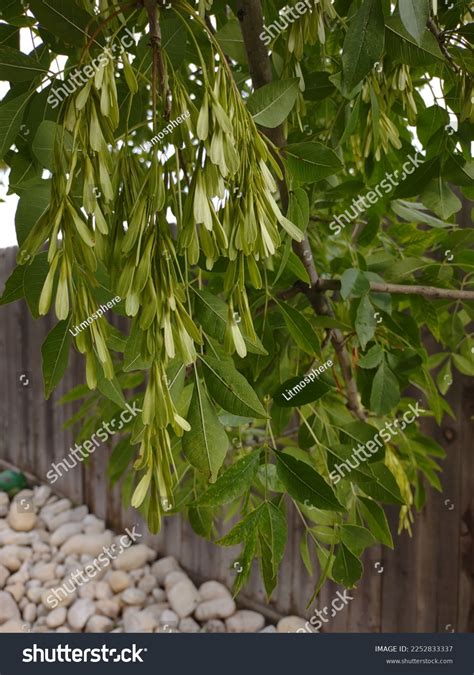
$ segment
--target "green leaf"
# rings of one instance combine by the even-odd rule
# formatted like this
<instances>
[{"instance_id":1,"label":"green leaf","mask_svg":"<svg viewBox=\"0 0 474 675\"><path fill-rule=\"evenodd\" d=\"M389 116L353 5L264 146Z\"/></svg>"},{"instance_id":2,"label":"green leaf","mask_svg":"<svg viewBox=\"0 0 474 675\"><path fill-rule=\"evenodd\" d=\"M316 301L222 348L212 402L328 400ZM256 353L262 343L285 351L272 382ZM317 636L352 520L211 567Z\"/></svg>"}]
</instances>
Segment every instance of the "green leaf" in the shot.
<instances>
[{"instance_id":1,"label":"green leaf","mask_svg":"<svg viewBox=\"0 0 474 675\"><path fill-rule=\"evenodd\" d=\"M433 34L427 30L423 33L420 45L418 46L415 39L406 30L399 16L395 15L386 21L386 50L391 56L395 60L413 67L429 65L444 58L437 41Z\"/></svg>"},{"instance_id":2,"label":"green leaf","mask_svg":"<svg viewBox=\"0 0 474 675\"><path fill-rule=\"evenodd\" d=\"M357 269L351 268L344 272L341 278L341 296L345 301L351 294L357 297L366 294L370 289L370 282L363 272Z\"/></svg>"},{"instance_id":3,"label":"green leaf","mask_svg":"<svg viewBox=\"0 0 474 675\"><path fill-rule=\"evenodd\" d=\"M290 334L298 346L302 350L310 355L316 354L320 349L320 342L318 337L309 322L301 312L285 302L277 301L278 306L281 310L284 320Z\"/></svg>"},{"instance_id":4,"label":"green leaf","mask_svg":"<svg viewBox=\"0 0 474 675\"><path fill-rule=\"evenodd\" d=\"M30 0L29 5L30 9L43 27L47 29L52 35L63 40L67 44L79 47L84 47L85 41L92 36L97 29L97 24L91 15L78 7L75 3L70 0L54 0L54 2L47 2L44 0ZM85 32L87 27L90 32Z\"/></svg>"},{"instance_id":5,"label":"green leaf","mask_svg":"<svg viewBox=\"0 0 474 675\"><path fill-rule=\"evenodd\" d=\"M63 396L59 399L58 404L62 405L66 403L74 402L87 397L91 394L91 390L89 388L86 384L82 385L83 384L74 387L70 390Z\"/></svg>"},{"instance_id":6,"label":"green leaf","mask_svg":"<svg viewBox=\"0 0 474 675\"><path fill-rule=\"evenodd\" d=\"M307 375L302 377L294 377L284 382L273 395L273 399L276 406L283 408L298 407L318 400L331 390L331 386L326 375L325 379L318 378L311 381ZM289 390L293 390L297 387L296 392Z\"/></svg>"},{"instance_id":7,"label":"green leaf","mask_svg":"<svg viewBox=\"0 0 474 675\"><path fill-rule=\"evenodd\" d=\"M47 252L40 252L33 260L31 264L26 266L25 272L23 277L24 293L31 314L35 319L39 318L39 300L46 277L49 270L49 265L47 261Z\"/></svg>"},{"instance_id":8,"label":"green leaf","mask_svg":"<svg viewBox=\"0 0 474 675\"><path fill-rule=\"evenodd\" d=\"M252 532L256 532L256 528L257 528L261 510L264 504L262 504L248 514L240 521L225 535L216 542L220 545L225 546L232 546L246 540L250 536Z\"/></svg>"},{"instance_id":9,"label":"green leaf","mask_svg":"<svg viewBox=\"0 0 474 675\"><path fill-rule=\"evenodd\" d=\"M211 539L213 532L213 513L212 509L195 505L191 505L188 510L188 518L192 528L198 535L206 539Z\"/></svg>"},{"instance_id":10,"label":"green leaf","mask_svg":"<svg viewBox=\"0 0 474 675\"><path fill-rule=\"evenodd\" d=\"M391 411L398 403L400 399L400 391L398 381L394 374L388 366L384 359L380 365L374 378L372 386L370 402L371 409L378 415L383 415Z\"/></svg>"},{"instance_id":11,"label":"green leaf","mask_svg":"<svg viewBox=\"0 0 474 675\"><path fill-rule=\"evenodd\" d=\"M133 320L132 327L130 335L126 343L124 354L123 371L128 372L135 370L147 370L153 361L151 356L145 358L142 356L142 352L146 353L146 335L140 328L138 320Z\"/></svg>"},{"instance_id":12,"label":"green leaf","mask_svg":"<svg viewBox=\"0 0 474 675\"><path fill-rule=\"evenodd\" d=\"M399 8L400 16L404 26L409 34L413 37L420 47L422 40L426 28L426 24L429 16L430 9L428 0L399 0Z\"/></svg>"},{"instance_id":13,"label":"green leaf","mask_svg":"<svg viewBox=\"0 0 474 675\"><path fill-rule=\"evenodd\" d=\"M360 344L363 350L365 350L367 344L374 336L377 326L374 314L374 308L371 302L367 296L364 296L361 300L358 307L356 316L355 327Z\"/></svg>"},{"instance_id":14,"label":"green leaf","mask_svg":"<svg viewBox=\"0 0 474 675\"><path fill-rule=\"evenodd\" d=\"M347 93L351 92L365 77L371 70L376 62L382 59L385 41L385 31L383 11L380 0L363 0L361 7L352 20L350 24L344 41L342 61L343 67L344 86Z\"/></svg>"},{"instance_id":15,"label":"green leaf","mask_svg":"<svg viewBox=\"0 0 474 675\"><path fill-rule=\"evenodd\" d=\"M270 502L266 501L263 505L261 509L258 521L258 526L259 540L264 542L268 548L270 555L269 561L271 565L272 576L276 577L285 549L287 537L287 527L285 515L282 510Z\"/></svg>"},{"instance_id":16,"label":"green leaf","mask_svg":"<svg viewBox=\"0 0 474 675\"><path fill-rule=\"evenodd\" d=\"M347 588L352 588L361 577L363 573L363 566L359 559L342 543L339 546L331 571L332 577L336 582L341 584Z\"/></svg>"},{"instance_id":17,"label":"green leaf","mask_svg":"<svg viewBox=\"0 0 474 675\"><path fill-rule=\"evenodd\" d=\"M339 171L343 166L341 161L334 151L330 148L318 142L307 142L289 145L285 149L286 164L293 180L304 183L311 183L316 182L333 175Z\"/></svg>"},{"instance_id":18,"label":"green leaf","mask_svg":"<svg viewBox=\"0 0 474 675\"><path fill-rule=\"evenodd\" d=\"M48 120L44 120L39 126L33 140L32 149L34 154L42 166L52 171L53 169L53 160L55 139L58 128L57 124Z\"/></svg>"},{"instance_id":19,"label":"green leaf","mask_svg":"<svg viewBox=\"0 0 474 675\"><path fill-rule=\"evenodd\" d=\"M186 55L188 35L186 27L180 19L164 11L160 17L160 26L162 34L162 47L170 61L174 69L178 70Z\"/></svg>"},{"instance_id":20,"label":"green leaf","mask_svg":"<svg viewBox=\"0 0 474 675\"><path fill-rule=\"evenodd\" d=\"M299 91L299 78L292 78L285 80L276 80L256 90L249 98L247 104L248 109L257 124L270 128L274 128L281 124L288 116L292 109L296 101ZM241 34L240 27L238 32Z\"/></svg>"},{"instance_id":21,"label":"green leaf","mask_svg":"<svg viewBox=\"0 0 474 675\"><path fill-rule=\"evenodd\" d=\"M401 495L399 487L393 475L386 465L382 462L378 462L370 465L370 471L372 476L359 472L354 473L353 478L355 483L360 486L365 493L374 499L388 504L403 505L405 502Z\"/></svg>"},{"instance_id":22,"label":"green leaf","mask_svg":"<svg viewBox=\"0 0 474 675\"><path fill-rule=\"evenodd\" d=\"M231 359L224 361L208 356L201 357L204 367L204 375L209 392L214 399L225 411L244 417L267 418L267 414L257 395L243 375L237 371Z\"/></svg>"},{"instance_id":23,"label":"green leaf","mask_svg":"<svg viewBox=\"0 0 474 675\"><path fill-rule=\"evenodd\" d=\"M259 464L260 450L257 450L242 458L221 474L214 484L209 487L204 493L199 496L196 503L200 506L218 506L233 501L242 495L245 491L249 490L256 476Z\"/></svg>"},{"instance_id":24,"label":"green leaf","mask_svg":"<svg viewBox=\"0 0 474 675\"><path fill-rule=\"evenodd\" d=\"M341 443L348 443L354 441L364 445L369 441L373 441L374 437L378 431L373 425L359 421L355 421L347 424L341 425L340 432L341 430ZM347 435L348 440L344 439Z\"/></svg>"},{"instance_id":25,"label":"green leaf","mask_svg":"<svg viewBox=\"0 0 474 675\"><path fill-rule=\"evenodd\" d=\"M309 82L306 82L306 87L304 92L305 98L311 101L320 101L325 99L334 94L336 90L330 79L330 73L323 71L313 71Z\"/></svg>"},{"instance_id":26,"label":"green leaf","mask_svg":"<svg viewBox=\"0 0 474 675\"><path fill-rule=\"evenodd\" d=\"M20 194L31 187L42 183L41 174L42 170L33 160L30 155L28 150L24 149L22 152L18 152L14 155L9 163L11 170L9 176L9 185L10 191Z\"/></svg>"},{"instance_id":27,"label":"green leaf","mask_svg":"<svg viewBox=\"0 0 474 675\"><path fill-rule=\"evenodd\" d=\"M0 80L15 82L22 82L33 79L36 76L45 73L46 69L36 60L16 49L2 45L0 48Z\"/></svg>"},{"instance_id":28,"label":"green leaf","mask_svg":"<svg viewBox=\"0 0 474 675\"><path fill-rule=\"evenodd\" d=\"M370 531L363 527L355 525L345 524L340 528L341 542L356 556L360 556L366 548L374 545L376 541Z\"/></svg>"},{"instance_id":29,"label":"green leaf","mask_svg":"<svg viewBox=\"0 0 474 675\"><path fill-rule=\"evenodd\" d=\"M292 497L303 505L309 505L320 509L341 512L345 510L339 502L333 490L326 482L323 477L307 464L285 453L275 451L277 462L277 470L278 476Z\"/></svg>"},{"instance_id":30,"label":"green leaf","mask_svg":"<svg viewBox=\"0 0 474 675\"><path fill-rule=\"evenodd\" d=\"M235 19L231 19L216 32L214 37L217 40L224 52L234 60L240 63L246 63L247 59L245 47L239 21Z\"/></svg>"},{"instance_id":31,"label":"green leaf","mask_svg":"<svg viewBox=\"0 0 474 675\"><path fill-rule=\"evenodd\" d=\"M198 378L195 376L195 385L188 413L187 420L191 426L191 430L184 433L182 441L183 450L189 462L209 479L211 483L215 482L228 450L229 441L226 433Z\"/></svg>"},{"instance_id":32,"label":"green leaf","mask_svg":"<svg viewBox=\"0 0 474 675\"><path fill-rule=\"evenodd\" d=\"M384 511L377 503L370 499L363 497L357 497L357 504L368 527L377 540L383 544L393 549L394 548L393 541L387 519Z\"/></svg>"},{"instance_id":33,"label":"green leaf","mask_svg":"<svg viewBox=\"0 0 474 675\"><path fill-rule=\"evenodd\" d=\"M28 100L28 94L24 94L1 104L0 105L0 159L3 159L8 150L9 150L20 130L27 100Z\"/></svg>"},{"instance_id":34,"label":"green leaf","mask_svg":"<svg viewBox=\"0 0 474 675\"><path fill-rule=\"evenodd\" d=\"M47 180L24 191L19 200L15 216L15 226L18 243L21 248L30 231L41 216L48 208L51 201L51 181Z\"/></svg>"},{"instance_id":35,"label":"green leaf","mask_svg":"<svg viewBox=\"0 0 474 675\"><path fill-rule=\"evenodd\" d=\"M444 221L451 217L455 213L459 212L462 207L462 203L450 188L448 184L439 176L428 184L421 195L421 199L424 205Z\"/></svg>"},{"instance_id":36,"label":"green leaf","mask_svg":"<svg viewBox=\"0 0 474 675\"><path fill-rule=\"evenodd\" d=\"M297 188L289 194L289 204L287 218L297 226L303 233L307 229L309 222L309 215L310 211L309 204L309 200L306 192L301 188Z\"/></svg>"},{"instance_id":37,"label":"green leaf","mask_svg":"<svg viewBox=\"0 0 474 675\"><path fill-rule=\"evenodd\" d=\"M104 374L100 362L96 359L97 387L102 394L121 408L125 407L126 403L120 384L115 376L111 379L107 379Z\"/></svg>"},{"instance_id":38,"label":"green leaf","mask_svg":"<svg viewBox=\"0 0 474 675\"><path fill-rule=\"evenodd\" d=\"M69 331L71 320L70 318L58 323L47 336L42 346L43 372L45 398L48 399L55 388L62 378L67 368L72 335Z\"/></svg>"},{"instance_id":39,"label":"green leaf","mask_svg":"<svg viewBox=\"0 0 474 675\"><path fill-rule=\"evenodd\" d=\"M469 359L459 354L453 354L453 361L458 371L465 375L470 376L474 376L474 358Z\"/></svg>"},{"instance_id":40,"label":"green leaf","mask_svg":"<svg viewBox=\"0 0 474 675\"><path fill-rule=\"evenodd\" d=\"M383 348L379 345L374 345L365 355L360 358L358 362L358 366L365 369L371 369L375 368L380 364L383 357Z\"/></svg>"},{"instance_id":41,"label":"green leaf","mask_svg":"<svg viewBox=\"0 0 474 675\"><path fill-rule=\"evenodd\" d=\"M0 305L5 305L18 300L24 297L24 276L26 268L24 265L16 266L8 279L7 279L3 293L0 299Z\"/></svg>"}]
</instances>

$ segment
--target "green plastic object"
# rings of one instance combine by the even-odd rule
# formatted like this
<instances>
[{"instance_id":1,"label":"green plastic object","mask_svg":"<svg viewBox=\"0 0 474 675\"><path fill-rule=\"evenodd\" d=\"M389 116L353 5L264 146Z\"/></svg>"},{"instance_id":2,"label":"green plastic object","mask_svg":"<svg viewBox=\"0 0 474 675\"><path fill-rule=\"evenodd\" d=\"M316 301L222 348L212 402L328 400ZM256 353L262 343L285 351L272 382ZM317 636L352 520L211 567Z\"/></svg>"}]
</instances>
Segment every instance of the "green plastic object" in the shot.
<instances>
[{"instance_id":1,"label":"green plastic object","mask_svg":"<svg viewBox=\"0 0 474 675\"><path fill-rule=\"evenodd\" d=\"M27 486L27 479L23 473L17 472L10 470L6 470L0 473L0 491L6 492L10 497L12 496Z\"/></svg>"}]
</instances>

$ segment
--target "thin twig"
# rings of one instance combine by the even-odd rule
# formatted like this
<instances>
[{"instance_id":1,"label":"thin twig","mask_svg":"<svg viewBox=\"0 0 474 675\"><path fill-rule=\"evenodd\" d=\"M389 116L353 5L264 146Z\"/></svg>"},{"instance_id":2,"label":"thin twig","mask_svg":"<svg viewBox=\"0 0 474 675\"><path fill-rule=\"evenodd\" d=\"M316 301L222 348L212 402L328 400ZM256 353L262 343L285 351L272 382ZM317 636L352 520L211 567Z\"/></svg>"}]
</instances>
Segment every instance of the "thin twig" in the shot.
<instances>
[{"instance_id":1,"label":"thin twig","mask_svg":"<svg viewBox=\"0 0 474 675\"><path fill-rule=\"evenodd\" d=\"M474 301L474 291L470 291L451 289L446 289L427 286L394 284L388 283L370 282L370 289L372 292L408 295L415 295L427 298L434 299L469 300ZM338 291L341 287L341 281L333 279L319 279L315 285L316 290L321 292L328 291Z\"/></svg>"},{"instance_id":2,"label":"thin twig","mask_svg":"<svg viewBox=\"0 0 474 675\"><path fill-rule=\"evenodd\" d=\"M445 44L443 34L444 33L440 32L434 20L430 17L427 22L427 27L435 37L437 41L442 52L457 74L462 69L456 64L448 50Z\"/></svg>"}]
</instances>

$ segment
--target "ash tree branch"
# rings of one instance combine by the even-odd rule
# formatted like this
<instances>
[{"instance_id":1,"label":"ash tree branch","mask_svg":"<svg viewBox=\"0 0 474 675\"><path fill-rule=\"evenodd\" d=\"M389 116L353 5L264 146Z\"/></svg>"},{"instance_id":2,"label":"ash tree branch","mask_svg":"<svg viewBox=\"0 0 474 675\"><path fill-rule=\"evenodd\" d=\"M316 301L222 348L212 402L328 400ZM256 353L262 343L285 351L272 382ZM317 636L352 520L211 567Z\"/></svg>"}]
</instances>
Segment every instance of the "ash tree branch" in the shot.
<instances>
[{"instance_id":1,"label":"ash tree branch","mask_svg":"<svg viewBox=\"0 0 474 675\"><path fill-rule=\"evenodd\" d=\"M431 299L445 299L474 301L474 291L438 288L434 287L417 285L408 285L374 282L370 282L370 289L372 292L396 294L407 295L415 295ZM341 289L341 281L330 279L319 279L316 284L316 289L320 291L336 291Z\"/></svg>"},{"instance_id":2,"label":"ash tree branch","mask_svg":"<svg viewBox=\"0 0 474 675\"><path fill-rule=\"evenodd\" d=\"M260 0L237 0L237 16L240 22L251 77L255 90L271 82L272 76L270 61L266 48L259 36L263 29L263 21L262 8ZM357 386L353 375L350 356L344 344L344 337L341 331L336 329L331 331L331 341L337 356L345 383L349 409L361 420L366 420L366 414L361 404ZM294 242L293 247L296 254L301 260L307 270L311 284L306 290L306 294L315 312L319 315L334 316L331 308L323 293L317 287L319 277L314 262L309 240L307 235L301 243ZM282 125L272 129L266 129L264 134L279 148L283 148L285 144L285 138ZM280 195L283 208L286 212L288 205L288 191L286 182L282 181L279 185Z\"/></svg>"}]
</instances>

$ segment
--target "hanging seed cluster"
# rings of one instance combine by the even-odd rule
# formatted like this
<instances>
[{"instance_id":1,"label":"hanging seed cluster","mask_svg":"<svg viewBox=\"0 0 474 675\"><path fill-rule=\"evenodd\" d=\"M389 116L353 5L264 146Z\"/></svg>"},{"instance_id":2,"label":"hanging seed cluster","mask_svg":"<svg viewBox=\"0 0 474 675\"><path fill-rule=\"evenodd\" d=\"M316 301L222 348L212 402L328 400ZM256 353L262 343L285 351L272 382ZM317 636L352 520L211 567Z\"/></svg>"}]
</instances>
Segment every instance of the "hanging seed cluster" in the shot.
<instances>
[{"instance_id":1,"label":"hanging seed cluster","mask_svg":"<svg viewBox=\"0 0 474 675\"><path fill-rule=\"evenodd\" d=\"M318 40L323 46L326 41L326 30L325 19L335 19L337 15L331 0L314 0L312 9L301 16L298 20L291 24L289 29L287 47L289 52L293 54L299 62L303 57L304 47L305 44L315 45Z\"/></svg>"},{"instance_id":2,"label":"hanging seed cluster","mask_svg":"<svg viewBox=\"0 0 474 675\"><path fill-rule=\"evenodd\" d=\"M125 312L132 320L132 330L137 337L137 357L149 373L142 411L142 421L131 441L141 444L134 469L143 473L132 498L133 506L139 507L150 493L148 513L150 528L158 530L162 503L171 503L175 474L169 430L180 436L191 427L178 413L170 394L166 369L173 358L188 366L196 360L196 347L204 344L201 332L192 319L188 285L193 266L203 259L208 270L221 258L228 260L224 289L228 299L228 323L225 336L225 349L245 356L246 348L241 327L249 337L255 337L245 285L263 286L259 267L280 248L283 231L300 241L303 233L281 213L274 196L277 190L274 176L282 178L280 168L248 113L218 44L211 38L212 62L205 61L192 35L201 67L204 92L198 106L186 91L183 75L174 71L163 50L168 92L158 97L158 110L149 110L154 132L162 126L170 91L172 119L189 109L190 117L174 131L171 158L156 146L143 156L132 131L119 140L115 136L121 113L117 96L116 73L122 71L131 97L138 93L137 75L126 54L111 58L106 52L94 77L62 103L55 144L51 203L23 245L18 262L28 263L47 240L49 269L39 303L40 314L46 314L53 303L58 319L79 323L92 314L96 306L90 282L101 267L109 272L112 290L124 300ZM114 378L114 366L107 344L111 328L103 316L75 336L75 345L86 358L87 385L94 390L99 376ZM192 15L204 31L208 29L198 14ZM146 87L148 74L139 73ZM169 213L175 225L171 229Z\"/></svg>"}]
</instances>

